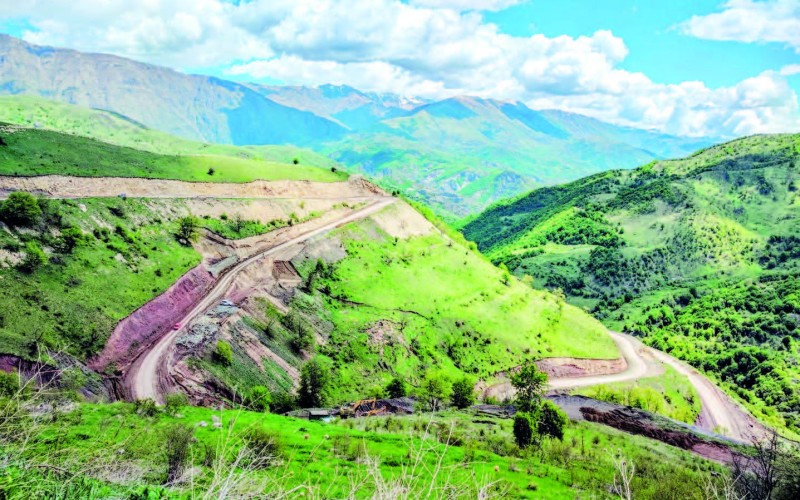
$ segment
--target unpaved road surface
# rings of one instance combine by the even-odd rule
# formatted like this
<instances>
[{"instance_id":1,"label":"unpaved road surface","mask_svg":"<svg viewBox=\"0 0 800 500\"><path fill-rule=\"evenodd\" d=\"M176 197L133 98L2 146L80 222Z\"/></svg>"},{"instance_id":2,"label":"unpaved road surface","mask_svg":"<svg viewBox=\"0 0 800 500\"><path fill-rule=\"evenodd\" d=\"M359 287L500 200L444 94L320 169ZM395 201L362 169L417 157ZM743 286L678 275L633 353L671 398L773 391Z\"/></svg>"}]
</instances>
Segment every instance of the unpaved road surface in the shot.
<instances>
[{"instance_id":1,"label":"unpaved road surface","mask_svg":"<svg viewBox=\"0 0 800 500\"><path fill-rule=\"evenodd\" d=\"M617 373L576 377L553 377L548 380L548 387L553 390L559 390L630 381L655 375L652 369L653 361L673 367L680 373L687 376L690 382L696 389L701 401L702 409L696 426L706 431L714 432L739 441L748 442L754 437L766 436L766 430L751 415L716 386L707 378L686 364L667 354L642 344L639 340L629 335L609 331L627 364L627 369ZM513 388L509 381L504 381L486 389L493 394L502 397L507 397L513 394Z\"/></svg>"},{"instance_id":2,"label":"unpaved road surface","mask_svg":"<svg viewBox=\"0 0 800 500\"><path fill-rule=\"evenodd\" d=\"M362 219L383 209L396 201L392 198L382 198L359 210L339 219L266 249L261 250L229 269L194 308L179 321L180 329L171 331L161 337L148 349L139 356L125 375L124 383L132 399L142 399L149 398L163 403L162 396L169 391L169 362L174 346L174 341L193 320L225 297L236 277L242 270L262 259L294 245L300 244L313 237L330 231L342 225Z\"/></svg>"},{"instance_id":3,"label":"unpaved road surface","mask_svg":"<svg viewBox=\"0 0 800 500\"><path fill-rule=\"evenodd\" d=\"M289 181L256 181L245 183L221 183L195 182L159 179L110 177L78 177L54 175L23 177L0 176L0 198L5 198L10 193L16 191L25 191L53 198L79 198L124 196L134 198L194 198L198 197L221 198L268 198L347 199L356 201L386 194L379 189L358 177L351 177L348 181L336 182Z\"/></svg>"}]
</instances>

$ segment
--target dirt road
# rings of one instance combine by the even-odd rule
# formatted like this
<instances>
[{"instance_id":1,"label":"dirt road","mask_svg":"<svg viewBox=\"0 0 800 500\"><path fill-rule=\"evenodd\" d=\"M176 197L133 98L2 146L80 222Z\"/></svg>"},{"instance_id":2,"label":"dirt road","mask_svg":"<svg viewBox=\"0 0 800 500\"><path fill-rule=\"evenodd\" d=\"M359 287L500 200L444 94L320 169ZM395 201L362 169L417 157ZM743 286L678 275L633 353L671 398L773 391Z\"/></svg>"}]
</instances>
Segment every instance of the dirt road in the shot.
<instances>
[{"instance_id":1,"label":"dirt road","mask_svg":"<svg viewBox=\"0 0 800 500\"><path fill-rule=\"evenodd\" d=\"M652 369L654 363L669 365L688 377L689 381L696 389L701 401L702 409L696 425L703 430L713 432L742 441L749 442L751 438L765 435L765 429L746 411L704 376L684 363L667 354L644 345L637 339L629 335L609 331L628 367L621 372L608 374L574 377L551 377L547 384L551 390L560 390L629 381L655 375ZM511 396L514 390L509 381L503 381L486 389L489 393L501 399Z\"/></svg>"},{"instance_id":2,"label":"dirt road","mask_svg":"<svg viewBox=\"0 0 800 500\"><path fill-rule=\"evenodd\" d=\"M193 320L225 297L236 277L243 269L290 246L300 244L313 237L330 231L347 223L362 219L383 209L397 200L391 198L381 198L367 206L342 218L307 232L269 248L260 251L229 269L198 304L178 322L180 329L170 331L159 339L136 359L125 375L124 383L131 397L135 399L151 398L159 402L163 401L162 396L169 391L169 369L168 362L172 352L175 340Z\"/></svg>"}]
</instances>

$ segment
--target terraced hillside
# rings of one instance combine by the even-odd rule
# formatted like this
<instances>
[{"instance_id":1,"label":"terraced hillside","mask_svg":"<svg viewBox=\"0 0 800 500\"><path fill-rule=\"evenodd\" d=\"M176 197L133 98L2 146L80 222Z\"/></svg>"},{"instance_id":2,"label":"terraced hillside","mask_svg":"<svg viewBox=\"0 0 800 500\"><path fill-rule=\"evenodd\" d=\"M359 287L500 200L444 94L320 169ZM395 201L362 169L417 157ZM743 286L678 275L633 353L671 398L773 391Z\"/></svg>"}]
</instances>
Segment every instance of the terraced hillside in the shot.
<instances>
[{"instance_id":1,"label":"terraced hillside","mask_svg":"<svg viewBox=\"0 0 800 500\"><path fill-rule=\"evenodd\" d=\"M571 303L590 309L609 326L640 334L646 342L692 363L720 380L762 418L797 433L800 428L800 396L796 363L800 304L797 300L798 256L797 235L800 228L800 135L753 136L703 150L683 160L654 162L632 171L607 172L558 187L542 189L492 208L464 226L463 233L492 259L538 286L562 290Z\"/></svg>"}]
</instances>

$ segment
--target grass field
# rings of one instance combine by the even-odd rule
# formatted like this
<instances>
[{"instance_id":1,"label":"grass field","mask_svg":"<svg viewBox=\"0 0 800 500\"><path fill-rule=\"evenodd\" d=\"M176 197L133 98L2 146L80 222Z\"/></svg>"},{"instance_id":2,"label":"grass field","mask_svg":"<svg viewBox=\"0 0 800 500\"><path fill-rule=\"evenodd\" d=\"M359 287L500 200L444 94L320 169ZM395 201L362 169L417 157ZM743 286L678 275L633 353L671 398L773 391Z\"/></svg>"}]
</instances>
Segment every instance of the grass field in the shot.
<instances>
[{"instance_id":1,"label":"grass field","mask_svg":"<svg viewBox=\"0 0 800 500\"><path fill-rule=\"evenodd\" d=\"M632 486L638 498L702 498L703 485L721 467L674 448L636 436L631 436L594 424L569 424L564 441L546 441L539 451L521 453L511 441L511 421L462 413L349 420L328 424L246 411L183 407L176 418L159 412L152 416L137 414L134 405L120 403L104 405L83 404L55 419L38 423L27 442L5 442L4 451L5 468L0 478L0 491L9 498L18 498L22 493L46 496L93 497L188 498L205 492L213 496L260 495L299 495L318 498L364 497L404 485L403 498L426 495L473 499L481 490L493 496L562 499L585 495L595 498L614 498L615 457L624 456L638 467ZM194 439L189 445L185 481L171 487L161 486L167 473L167 431L177 425L190 426ZM260 441L248 440L254 429L262 431ZM43 462L48 467L29 467ZM219 420L220 429L211 424Z\"/></svg>"},{"instance_id":2,"label":"grass field","mask_svg":"<svg viewBox=\"0 0 800 500\"><path fill-rule=\"evenodd\" d=\"M306 180L322 182L333 182L347 179L347 174L303 164L293 164L293 157L280 161L245 158L212 153L187 155L161 154L112 144L93 139L53 131L10 127L0 124L0 135L6 145L0 146L0 175L28 176L53 174L81 176L105 176L138 177L213 182L246 182L259 179L266 180Z\"/></svg>"}]
</instances>

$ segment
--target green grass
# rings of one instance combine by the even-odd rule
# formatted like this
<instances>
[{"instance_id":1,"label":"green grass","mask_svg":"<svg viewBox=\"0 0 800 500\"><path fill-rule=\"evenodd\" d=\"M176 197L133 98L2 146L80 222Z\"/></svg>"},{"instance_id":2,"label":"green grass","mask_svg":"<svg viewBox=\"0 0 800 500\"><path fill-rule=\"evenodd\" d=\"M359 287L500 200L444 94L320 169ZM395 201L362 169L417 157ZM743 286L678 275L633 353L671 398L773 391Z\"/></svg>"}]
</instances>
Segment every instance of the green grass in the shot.
<instances>
[{"instance_id":1,"label":"green grass","mask_svg":"<svg viewBox=\"0 0 800 500\"><path fill-rule=\"evenodd\" d=\"M53 131L21 128L10 132L0 132L6 146L0 146L0 175L29 176L55 174L61 175L137 177L212 182L246 182L256 180L305 180L323 182L334 182L346 179L346 174L303 164L293 165L291 160L277 161L212 154L175 155L155 153L111 144L88 138ZM210 168L214 170L213 176L208 174Z\"/></svg>"},{"instance_id":2,"label":"green grass","mask_svg":"<svg viewBox=\"0 0 800 500\"><path fill-rule=\"evenodd\" d=\"M366 419L327 424L245 411L184 407L179 418L161 414L151 417L136 415L131 404L120 403L103 405L83 404L55 419L41 422L30 441L4 446L5 471L0 475L0 490L10 499L36 491L46 497L66 488L74 496L141 496L146 488L159 497L188 497L212 488L214 471L205 460L208 455L222 457L217 477L229 472L240 481L241 493L274 495L299 488L314 497L371 496L383 482L404 477L412 494L426 496L431 486L436 497L449 489L458 488L460 498L474 498L480 485L491 485L489 491L508 497L568 499L586 495L596 498L613 498L614 458L622 454L638 466L633 485L637 498L661 498L667 493L685 498L702 498L702 481L721 470L719 466L677 449L637 436L631 436L594 424L570 424L564 442L546 442L540 453L520 453L511 442L510 421L474 416L466 413ZM190 446L189 464L194 468L193 482L171 487L162 487L166 470L164 435L168 427L178 424L192 426L195 440ZM266 468L248 469L245 460L238 469L229 465L244 444L243 437L252 428L262 428L274 437L280 457ZM364 457L376 459L379 480L370 479ZM211 425L214 415L223 423L220 430ZM116 480L94 479L90 477L116 477ZM207 427L196 426L203 420Z\"/></svg>"},{"instance_id":3,"label":"green grass","mask_svg":"<svg viewBox=\"0 0 800 500\"><path fill-rule=\"evenodd\" d=\"M453 379L466 374L478 379L491 380L497 373L518 365L528 359L562 356L613 359L619 354L603 326L584 312L547 293L532 290L490 264L485 258L458 242L450 240L437 233L405 239L392 239L371 221L367 220L348 225L323 237L334 246L344 248L346 256L315 272L317 256L295 258L296 267L309 282L295 296L292 306L325 339L316 352L330 362L335 380L333 402L357 398L381 389L395 373L407 377L414 385L428 369L440 370Z\"/></svg>"},{"instance_id":4,"label":"green grass","mask_svg":"<svg viewBox=\"0 0 800 500\"><path fill-rule=\"evenodd\" d=\"M61 227L76 226L84 232L85 240L69 255L49 250L54 241L49 229L42 232L28 230L0 232L0 247L16 249L25 241L39 241L50 254L50 260L32 274L23 273L12 267L0 268L0 300L4 305L0 318L0 337L3 341L2 352L27 357L36 356L36 343L42 347L63 349L83 359L99 350L116 323L146 302L165 290L187 271L199 263L200 257L193 249L179 245L173 234L177 227L172 218L161 217L148 200L84 199L80 200L53 200L46 202L51 210L61 214Z\"/></svg>"},{"instance_id":5,"label":"green grass","mask_svg":"<svg viewBox=\"0 0 800 500\"><path fill-rule=\"evenodd\" d=\"M685 423L694 424L701 410L701 402L695 389L686 376L680 374L671 367L665 365L665 372L658 376L645 378L634 381L600 385L578 389L572 393L588 396L592 398L633 407L668 417Z\"/></svg>"}]
</instances>

